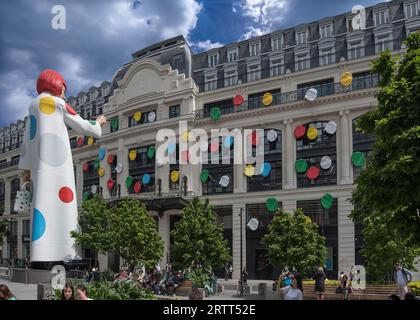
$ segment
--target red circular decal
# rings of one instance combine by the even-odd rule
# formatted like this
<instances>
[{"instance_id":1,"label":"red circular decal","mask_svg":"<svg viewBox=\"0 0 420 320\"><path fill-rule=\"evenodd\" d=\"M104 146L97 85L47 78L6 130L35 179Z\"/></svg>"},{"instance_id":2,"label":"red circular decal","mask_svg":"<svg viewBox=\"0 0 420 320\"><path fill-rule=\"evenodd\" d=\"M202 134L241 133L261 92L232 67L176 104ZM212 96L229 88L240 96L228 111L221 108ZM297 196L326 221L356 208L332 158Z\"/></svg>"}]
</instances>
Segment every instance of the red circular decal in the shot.
<instances>
[{"instance_id":1,"label":"red circular decal","mask_svg":"<svg viewBox=\"0 0 420 320\"><path fill-rule=\"evenodd\" d=\"M109 154L107 158L108 163L111 164L114 162L114 155L113 154Z\"/></svg>"},{"instance_id":2,"label":"red circular decal","mask_svg":"<svg viewBox=\"0 0 420 320\"><path fill-rule=\"evenodd\" d=\"M320 170L319 168L315 166L311 166L307 171L307 176L309 180L314 180L319 176Z\"/></svg>"},{"instance_id":3,"label":"red circular decal","mask_svg":"<svg viewBox=\"0 0 420 320\"><path fill-rule=\"evenodd\" d=\"M210 143L209 148L210 146L210 152L213 153L218 152L219 148L219 142L217 141L213 141L215 142Z\"/></svg>"},{"instance_id":4,"label":"red circular decal","mask_svg":"<svg viewBox=\"0 0 420 320\"><path fill-rule=\"evenodd\" d=\"M112 190L114 186L114 181L111 179L110 178L107 182L107 186L109 190Z\"/></svg>"},{"instance_id":5,"label":"red circular decal","mask_svg":"<svg viewBox=\"0 0 420 320\"><path fill-rule=\"evenodd\" d=\"M69 203L73 201L74 195L72 190L68 187L61 187L59 191L59 198L62 202L67 203Z\"/></svg>"},{"instance_id":6,"label":"red circular decal","mask_svg":"<svg viewBox=\"0 0 420 320\"><path fill-rule=\"evenodd\" d=\"M79 146L83 146L84 144L84 137L79 137L77 140L77 145Z\"/></svg>"},{"instance_id":7,"label":"red circular decal","mask_svg":"<svg viewBox=\"0 0 420 320\"><path fill-rule=\"evenodd\" d=\"M255 130L254 132L251 133L253 134L248 135L248 141L253 145L258 145L260 143L260 139L259 136Z\"/></svg>"},{"instance_id":8,"label":"red circular decal","mask_svg":"<svg viewBox=\"0 0 420 320\"><path fill-rule=\"evenodd\" d=\"M294 131L294 135L296 139L300 139L301 138L305 135L306 131L306 127L302 125L298 126L297 126Z\"/></svg>"},{"instance_id":9,"label":"red circular decal","mask_svg":"<svg viewBox=\"0 0 420 320\"><path fill-rule=\"evenodd\" d=\"M141 184L138 180L134 185L134 191L135 193L139 193L141 189Z\"/></svg>"},{"instance_id":10,"label":"red circular decal","mask_svg":"<svg viewBox=\"0 0 420 320\"><path fill-rule=\"evenodd\" d=\"M84 163L83 166L83 171L85 172L89 170L89 164L88 163Z\"/></svg>"},{"instance_id":11,"label":"red circular decal","mask_svg":"<svg viewBox=\"0 0 420 320\"><path fill-rule=\"evenodd\" d=\"M243 104L244 100L243 96L238 94L239 95L235 95L234 99L233 97L233 103L235 107L236 105L236 107L242 104Z\"/></svg>"}]
</instances>

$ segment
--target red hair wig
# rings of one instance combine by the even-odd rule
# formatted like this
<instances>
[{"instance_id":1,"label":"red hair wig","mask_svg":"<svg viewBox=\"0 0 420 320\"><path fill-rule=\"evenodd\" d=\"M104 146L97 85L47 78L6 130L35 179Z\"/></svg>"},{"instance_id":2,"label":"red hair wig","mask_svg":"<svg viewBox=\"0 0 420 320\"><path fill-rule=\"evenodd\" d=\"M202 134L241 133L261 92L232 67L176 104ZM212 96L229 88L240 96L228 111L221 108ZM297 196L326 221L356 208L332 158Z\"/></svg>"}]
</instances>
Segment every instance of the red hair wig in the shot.
<instances>
[{"instance_id":1,"label":"red hair wig","mask_svg":"<svg viewBox=\"0 0 420 320\"><path fill-rule=\"evenodd\" d=\"M45 69L45 70L41 72L37 80L37 82L36 86L38 94L40 94L46 91L50 92L56 96L60 96L62 92L64 86L65 89L66 87L66 83L64 79L61 74L53 70L49 69Z\"/></svg>"}]
</instances>

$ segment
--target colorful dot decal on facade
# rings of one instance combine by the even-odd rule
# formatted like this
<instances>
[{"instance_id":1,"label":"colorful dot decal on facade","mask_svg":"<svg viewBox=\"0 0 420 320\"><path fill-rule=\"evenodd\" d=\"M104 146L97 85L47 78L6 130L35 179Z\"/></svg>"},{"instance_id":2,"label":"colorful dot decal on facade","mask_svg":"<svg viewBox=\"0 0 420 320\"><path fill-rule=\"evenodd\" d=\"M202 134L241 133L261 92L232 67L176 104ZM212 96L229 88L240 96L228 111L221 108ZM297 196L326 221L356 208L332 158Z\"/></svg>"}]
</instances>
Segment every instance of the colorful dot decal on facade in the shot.
<instances>
[{"instance_id":1,"label":"colorful dot decal on facade","mask_svg":"<svg viewBox=\"0 0 420 320\"><path fill-rule=\"evenodd\" d=\"M262 167L262 170L261 175L264 177L268 177L270 174L272 167L271 169L271 164L267 162L265 162Z\"/></svg>"},{"instance_id":2,"label":"colorful dot decal on facade","mask_svg":"<svg viewBox=\"0 0 420 320\"><path fill-rule=\"evenodd\" d=\"M73 115L77 115L77 112L67 103L66 102L65 107L66 109L69 114Z\"/></svg>"},{"instance_id":3,"label":"colorful dot decal on facade","mask_svg":"<svg viewBox=\"0 0 420 320\"><path fill-rule=\"evenodd\" d=\"M278 136L278 134L276 130L272 129L267 132L267 139L269 142L273 142L277 140Z\"/></svg>"},{"instance_id":4,"label":"colorful dot decal on facade","mask_svg":"<svg viewBox=\"0 0 420 320\"><path fill-rule=\"evenodd\" d=\"M221 116L221 110L217 107L213 107L210 112L210 116L212 120L219 120Z\"/></svg>"},{"instance_id":5,"label":"colorful dot decal on facade","mask_svg":"<svg viewBox=\"0 0 420 320\"><path fill-rule=\"evenodd\" d=\"M140 193L141 189L141 185L140 181L139 181L135 182L135 183L133 188L135 193Z\"/></svg>"},{"instance_id":6,"label":"colorful dot decal on facade","mask_svg":"<svg viewBox=\"0 0 420 320\"><path fill-rule=\"evenodd\" d=\"M223 187L227 187L229 185L230 181L230 177L226 175L225 175L221 177L219 181L219 185L221 185Z\"/></svg>"},{"instance_id":7,"label":"colorful dot decal on facade","mask_svg":"<svg viewBox=\"0 0 420 320\"><path fill-rule=\"evenodd\" d=\"M132 162L133 161L136 159L137 155L137 151L135 148L134 150L130 150L129 153L129 158Z\"/></svg>"},{"instance_id":8,"label":"colorful dot decal on facade","mask_svg":"<svg viewBox=\"0 0 420 320\"><path fill-rule=\"evenodd\" d=\"M84 201L88 200L90 195L88 191L85 191L83 194L83 201Z\"/></svg>"},{"instance_id":9,"label":"colorful dot decal on facade","mask_svg":"<svg viewBox=\"0 0 420 320\"><path fill-rule=\"evenodd\" d=\"M306 173L309 180L314 180L318 178L320 172L319 168L315 166L311 166L307 171Z\"/></svg>"},{"instance_id":10,"label":"colorful dot decal on facade","mask_svg":"<svg viewBox=\"0 0 420 320\"><path fill-rule=\"evenodd\" d=\"M365 158L364 153L360 152L353 152L351 159L352 162L354 166L361 167L363 166L365 162Z\"/></svg>"},{"instance_id":11,"label":"colorful dot decal on facade","mask_svg":"<svg viewBox=\"0 0 420 320\"><path fill-rule=\"evenodd\" d=\"M306 127L302 125L300 125L296 127L294 131L294 135L296 139L300 139L300 138L304 137L304 136L306 132Z\"/></svg>"},{"instance_id":12,"label":"colorful dot decal on facade","mask_svg":"<svg viewBox=\"0 0 420 320\"><path fill-rule=\"evenodd\" d=\"M154 122L156 119L156 113L153 111L152 111L148 113L148 122Z\"/></svg>"},{"instance_id":13,"label":"colorful dot decal on facade","mask_svg":"<svg viewBox=\"0 0 420 320\"><path fill-rule=\"evenodd\" d=\"M154 158L156 149L155 150L155 146L149 146L147 152L147 157L150 159Z\"/></svg>"},{"instance_id":14,"label":"colorful dot decal on facade","mask_svg":"<svg viewBox=\"0 0 420 320\"><path fill-rule=\"evenodd\" d=\"M259 221L255 218L251 218L247 224L247 227L253 231L254 231L258 229Z\"/></svg>"},{"instance_id":15,"label":"colorful dot decal on facade","mask_svg":"<svg viewBox=\"0 0 420 320\"><path fill-rule=\"evenodd\" d=\"M202 183L206 183L207 182L209 177L209 173L208 169L204 169L201 171L200 178L200 179Z\"/></svg>"},{"instance_id":16,"label":"colorful dot decal on facade","mask_svg":"<svg viewBox=\"0 0 420 320\"><path fill-rule=\"evenodd\" d=\"M98 190L98 188L96 184L95 184L91 186L91 193L96 194Z\"/></svg>"},{"instance_id":17,"label":"colorful dot decal on facade","mask_svg":"<svg viewBox=\"0 0 420 320\"><path fill-rule=\"evenodd\" d=\"M321 204L324 209L330 209L332 206L333 202L333 198L331 194L327 193L326 194L325 193L321 199Z\"/></svg>"},{"instance_id":18,"label":"colorful dot decal on facade","mask_svg":"<svg viewBox=\"0 0 420 320\"><path fill-rule=\"evenodd\" d=\"M78 137L76 143L78 147L82 147L84 144L84 137Z\"/></svg>"},{"instance_id":19,"label":"colorful dot decal on facade","mask_svg":"<svg viewBox=\"0 0 420 320\"><path fill-rule=\"evenodd\" d=\"M39 209L35 208L34 209L33 221L32 228L32 241L36 241L42 237L45 232L46 228L46 222L44 216Z\"/></svg>"},{"instance_id":20,"label":"colorful dot decal on facade","mask_svg":"<svg viewBox=\"0 0 420 320\"><path fill-rule=\"evenodd\" d=\"M113 154L109 154L107 158L107 160L108 164L113 164L115 158Z\"/></svg>"},{"instance_id":21,"label":"colorful dot decal on facade","mask_svg":"<svg viewBox=\"0 0 420 320\"><path fill-rule=\"evenodd\" d=\"M209 148L210 148L210 152L213 153L215 153L219 151L219 141L213 141L212 143L211 141Z\"/></svg>"},{"instance_id":22,"label":"colorful dot decal on facade","mask_svg":"<svg viewBox=\"0 0 420 320\"><path fill-rule=\"evenodd\" d=\"M336 133L337 127L337 123L334 121L329 121L325 126L324 130L325 130L326 133L332 135Z\"/></svg>"},{"instance_id":23,"label":"colorful dot decal on facade","mask_svg":"<svg viewBox=\"0 0 420 320\"><path fill-rule=\"evenodd\" d=\"M332 161L330 157L328 156L323 156L320 161L320 167L324 170L326 170L330 168L332 164Z\"/></svg>"},{"instance_id":24,"label":"colorful dot decal on facade","mask_svg":"<svg viewBox=\"0 0 420 320\"><path fill-rule=\"evenodd\" d=\"M168 154L174 154L172 153L176 152L176 143L174 142L172 142L168 144Z\"/></svg>"},{"instance_id":25,"label":"colorful dot decal on facade","mask_svg":"<svg viewBox=\"0 0 420 320\"><path fill-rule=\"evenodd\" d=\"M94 141L93 137L89 137L87 141L87 143L89 146L93 145Z\"/></svg>"},{"instance_id":26,"label":"colorful dot decal on facade","mask_svg":"<svg viewBox=\"0 0 420 320\"><path fill-rule=\"evenodd\" d=\"M133 117L135 121L139 122L141 120L142 114L141 112L136 112Z\"/></svg>"},{"instance_id":27,"label":"colorful dot decal on facade","mask_svg":"<svg viewBox=\"0 0 420 320\"><path fill-rule=\"evenodd\" d=\"M223 146L226 148L230 148L233 144L234 140L233 136L226 136L225 138L224 136L223 142Z\"/></svg>"},{"instance_id":28,"label":"colorful dot decal on facade","mask_svg":"<svg viewBox=\"0 0 420 320\"><path fill-rule=\"evenodd\" d=\"M148 173L144 174L142 178L142 182L144 185L148 185L150 183L151 179L151 178L150 174L146 174Z\"/></svg>"},{"instance_id":29,"label":"colorful dot decal on facade","mask_svg":"<svg viewBox=\"0 0 420 320\"><path fill-rule=\"evenodd\" d=\"M237 94L233 99L233 103L235 107L237 107L243 104L244 100L243 96L239 94Z\"/></svg>"},{"instance_id":30,"label":"colorful dot decal on facade","mask_svg":"<svg viewBox=\"0 0 420 320\"><path fill-rule=\"evenodd\" d=\"M268 211L273 212L277 211L278 207L278 202L276 198L272 197L271 197L266 200L266 209L267 207Z\"/></svg>"},{"instance_id":31,"label":"colorful dot decal on facade","mask_svg":"<svg viewBox=\"0 0 420 320\"><path fill-rule=\"evenodd\" d=\"M109 178L111 179L108 179L107 184L107 188L110 190L112 190L114 186L114 182L113 179Z\"/></svg>"},{"instance_id":32,"label":"colorful dot decal on facade","mask_svg":"<svg viewBox=\"0 0 420 320\"><path fill-rule=\"evenodd\" d=\"M106 149L104 147L100 147L98 151L98 157L101 161L102 160L105 158L106 153Z\"/></svg>"},{"instance_id":33,"label":"colorful dot decal on facade","mask_svg":"<svg viewBox=\"0 0 420 320\"><path fill-rule=\"evenodd\" d=\"M301 159L297 159L295 163L295 168L298 173L305 173L307 171L308 165L306 161L307 160Z\"/></svg>"},{"instance_id":34,"label":"colorful dot decal on facade","mask_svg":"<svg viewBox=\"0 0 420 320\"><path fill-rule=\"evenodd\" d=\"M93 165L96 170L98 170L100 166L100 162L99 159L95 159L93 162Z\"/></svg>"},{"instance_id":35,"label":"colorful dot decal on facade","mask_svg":"<svg viewBox=\"0 0 420 320\"><path fill-rule=\"evenodd\" d=\"M311 88L308 90L307 91L305 95L305 99L311 102L315 101L317 97L317 93L318 93L316 89L315 88Z\"/></svg>"},{"instance_id":36,"label":"colorful dot decal on facade","mask_svg":"<svg viewBox=\"0 0 420 320\"><path fill-rule=\"evenodd\" d=\"M341 76L340 80L340 84L345 87L351 85L353 80L352 75L350 72L344 72Z\"/></svg>"},{"instance_id":37,"label":"colorful dot decal on facade","mask_svg":"<svg viewBox=\"0 0 420 320\"><path fill-rule=\"evenodd\" d=\"M30 115L30 140L33 140L35 138L37 130L37 121L35 117L36 116Z\"/></svg>"},{"instance_id":38,"label":"colorful dot decal on facade","mask_svg":"<svg viewBox=\"0 0 420 320\"><path fill-rule=\"evenodd\" d=\"M252 177L255 173L255 167L252 165L247 165L244 170L244 174L248 177Z\"/></svg>"},{"instance_id":39,"label":"colorful dot decal on facade","mask_svg":"<svg viewBox=\"0 0 420 320\"><path fill-rule=\"evenodd\" d=\"M131 176L127 176L126 181L126 186L127 188L131 186L133 182L133 177Z\"/></svg>"},{"instance_id":40,"label":"colorful dot decal on facade","mask_svg":"<svg viewBox=\"0 0 420 320\"><path fill-rule=\"evenodd\" d=\"M105 173L105 171L103 167L101 167L98 169L98 173L99 177L103 177Z\"/></svg>"},{"instance_id":41,"label":"colorful dot decal on facade","mask_svg":"<svg viewBox=\"0 0 420 320\"><path fill-rule=\"evenodd\" d=\"M170 178L173 183L177 182L179 179L179 171L177 170L173 170L170 175Z\"/></svg>"},{"instance_id":42,"label":"colorful dot decal on facade","mask_svg":"<svg viewBox=\"0 0 420 320\"><path fill-rule=\"evenodd\" d=\"M45 114L49 115L55 112L55 102L53 98L49 96L43 96L45 97L41 97L39 104L40 111Z\"/></svg>"},{"instance_id":43,"label":"colorful dot decal on facade","mask_svg":"<svg viewBox=\"0 0 420 320\"><path fill-rule=\"evenodd\" d=\"M307 134L307 138L311 140L313 140L317 138L318 134L318 130L315 128L313 127L309 127L311 128L308 128Z\"/></svg>"},{"instance_id":44,"label":"colorful dot decal on facade","mask_svg":"<svg viewBox=\"0 0 420 320\"><path fill-rule=\"evenodd\" d=\"M83 166L83 172L87 172L89 169L89 164L88 163L84 163Z\"/></svg>"},{"instance_id":45,"label":"colorful dot decal on facade","mask_svg":"<svg viewBox=\"0 0 420 320\"><path fill-rule=\"evenodd\" d=\"M116 173L117 171L117 174L120 174L122 172L123 168L122 162L121 164L120 162L118 163L117 164L115 168Z\"/></svg>"},{"instance_id":46,"label":"colorful dot decal on facade","mask_svg":"<svg viewBox=\"0 0 420 320\"><path fill-rule=\"evenodd\" d=\"M262 101L264 106L270 106L272 104L273 98L272 94L268 92L264 94L263 97Z\"/></svg>"},{"instance_id":47,"label":"colorful dot decal on facade","mask_svg":"<svg viewBox=\"0 0 420 320\"><path fill-rule=\"evenodd\" d=\"M66 145L62 139L58 135L50 133L45 133L40 137L39 150L39 158L45 163L49 165L54 167L58 167L64 164L68 158L69 154Z\"/></svg>"},{"instance_id":48,"label":"colorful dot decal on facade","mask_svg":"<svg viewBox=\"0 0 420 320\"><path fill-rule=\"evenodd\" d=\"M72 202L74 198L74 194L70 187L61 187L59 191L59 198L62 202L67 203L68 203Z\"/></svg>"},{"instance_id":49,"label":"colorful dot decal on facade","mask_svg":"<svg viewBox=\"0 0 420 320\"><path fill-rule=\"evenodd\" d=\"M259 145L260 141L260 138L256 131L255 131L250 134L249 134L247 138L248 138L248 142L252 145L257 146L255 145Z\"/></svg>"}]
</instances>

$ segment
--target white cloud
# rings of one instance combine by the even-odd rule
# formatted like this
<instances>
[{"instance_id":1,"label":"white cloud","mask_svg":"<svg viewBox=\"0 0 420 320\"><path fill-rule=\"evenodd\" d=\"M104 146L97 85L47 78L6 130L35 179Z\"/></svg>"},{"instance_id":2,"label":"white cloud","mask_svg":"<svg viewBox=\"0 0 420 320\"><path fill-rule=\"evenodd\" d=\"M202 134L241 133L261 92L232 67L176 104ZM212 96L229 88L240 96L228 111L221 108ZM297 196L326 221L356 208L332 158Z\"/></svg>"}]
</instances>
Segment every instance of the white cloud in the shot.
<instances>
[{"instance_id":1,"label":"white cloud","mask_svg":"<svg viewBox=\"0 0 420 320\"><path fill-rule=\"evenodd\" d=\"M233 2L232 11L235 13L239 13L250 20L250 25L246 27L246 32L241 36L241 40L254 36L258 36L272 31L283 21L291 0L242 0Z\"/></svg>"},{"instance_id":2,"label":"white cloud","mask_svg":"<svg viewBox=\"0 0 420 320\"><path fill-rule=\"evenodd\" d=\"M193 50L194 51L198 52L202 51L206 51L211 49L221 47L225 45L219 42L211 42L210 40L206 40L204 41L196 41L198 42L188 41L188 42L190 46Z\"/></svg>"}]
</instances>

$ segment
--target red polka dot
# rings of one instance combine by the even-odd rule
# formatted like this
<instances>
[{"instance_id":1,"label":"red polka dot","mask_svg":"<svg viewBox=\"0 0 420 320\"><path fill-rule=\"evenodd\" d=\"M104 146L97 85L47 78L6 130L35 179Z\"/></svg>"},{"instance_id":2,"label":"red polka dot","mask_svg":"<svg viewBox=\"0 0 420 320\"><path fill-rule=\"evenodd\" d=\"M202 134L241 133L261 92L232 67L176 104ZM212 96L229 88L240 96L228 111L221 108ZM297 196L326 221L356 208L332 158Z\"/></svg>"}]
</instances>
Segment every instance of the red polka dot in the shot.
<instances>
[{"instance_id":1,"label":"red polka dot","mask_svg":"<svg viewBox=\"0 0 420 320\"><path fill-rule=\"evenodd\" d=\"M77 115L77 113L70 105L66 103L65 106L67 111L72 115Z\"/></svg>"},{"instance_id":2,"label":"red polka dot","mask_svg":"<svg viewBox=\"0 0 420 320\"><path fill-rule=\"evenodd\" d=\"M141 184L138 180L134 185L134 191L135 193L139 193L141 190Z\"/></svg>"},{"instance_id":3,"label":"red polka dot","mask_svg":"<svg viewBox=\"0 0 420 320\"><path fill-rule=\"evenodd\" d=\"M69 203L72 202L74 197L73 192L69 187L62 187L59 191L59 197L61 201L65 203Z\"/></svg>"}]
</instances>

